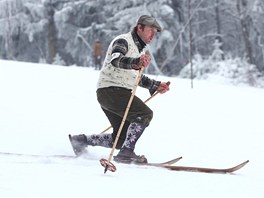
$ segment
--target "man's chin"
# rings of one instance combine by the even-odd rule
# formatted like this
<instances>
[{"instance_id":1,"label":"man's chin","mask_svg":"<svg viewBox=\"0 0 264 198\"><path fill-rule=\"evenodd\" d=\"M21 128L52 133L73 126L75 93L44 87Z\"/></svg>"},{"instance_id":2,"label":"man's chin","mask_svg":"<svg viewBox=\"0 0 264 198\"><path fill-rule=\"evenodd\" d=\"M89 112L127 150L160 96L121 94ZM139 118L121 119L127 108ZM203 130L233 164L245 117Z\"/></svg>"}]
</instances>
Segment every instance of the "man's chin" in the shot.
<instances>
[{"instance_id":1,"label":"man's chin","mask_svg":"<svg viewBox=\"0 0 264 198\"><path fill-rule=\"evenodd\" d=\"M151 43L152 40L149 40L145 43L147 44Z\"/></svg>"}]
</instances>

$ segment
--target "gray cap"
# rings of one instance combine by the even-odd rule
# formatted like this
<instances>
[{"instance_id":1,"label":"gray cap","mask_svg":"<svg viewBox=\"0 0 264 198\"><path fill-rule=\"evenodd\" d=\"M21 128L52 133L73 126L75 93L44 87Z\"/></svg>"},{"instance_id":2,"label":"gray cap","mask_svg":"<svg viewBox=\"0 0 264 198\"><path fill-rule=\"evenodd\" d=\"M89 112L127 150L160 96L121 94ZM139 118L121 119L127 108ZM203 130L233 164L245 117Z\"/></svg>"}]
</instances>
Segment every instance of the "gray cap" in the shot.
<instances>
[{"instance_id":1,"label":"gray cap","mask_svg":"<svg viewBox=\"0 0 264 198\"><path fill-rule=\"evenodd\" d=\"M147 15L144 15L140 16L140 17L137 22L137 24L142 24L148 26L154 27L158 29L156 30L159 32L161 32L162 28L161 27L155 18L151 16Z\"/></svg>"}]
</instances>

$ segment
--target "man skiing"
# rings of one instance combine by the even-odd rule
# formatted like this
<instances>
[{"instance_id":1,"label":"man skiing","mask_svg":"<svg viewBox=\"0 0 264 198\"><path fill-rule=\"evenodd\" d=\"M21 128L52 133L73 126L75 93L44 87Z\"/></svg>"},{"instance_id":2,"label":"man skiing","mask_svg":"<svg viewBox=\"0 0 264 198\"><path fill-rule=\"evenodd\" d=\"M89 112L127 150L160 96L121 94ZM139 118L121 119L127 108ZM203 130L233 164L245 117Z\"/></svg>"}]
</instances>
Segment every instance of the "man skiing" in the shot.
<instances>
[{"instance_id":1,"label":"man skiing","mask_svg":"<svg viewBox=\"0 0 264 198\"><path fill-rule=\"evenodd\" d=\"M95 146L101 146L109 148L112 148L114 142L125 112L129 100L131 96L131 92L135 85L141 67L148 67L151 60L149 53L145 49L146 45L152 41L158 32L161 32L161 27L154 17L146 15L142 15L138 20L136 25L130 32L120 35L113 39L108 48L104 62L100 74L97 86L97 99L102 109L107 117L113 128L113 132L109 134L104 133L92 135L86 135L84 134L69 136L75 153L78 156L82 154L88 145ZM153 115L152 111L141 99L134 95L134 97L115 149L121 149L113 159L117 161L136 162L143 163L148 160L143 156L137 155L134 153L136 143L152 119ZM169 84L151 79L144 75L142 75L138 86L148 89L152 96L155 92L164 93L169 90Z\"/></svg>"}]
</instances>

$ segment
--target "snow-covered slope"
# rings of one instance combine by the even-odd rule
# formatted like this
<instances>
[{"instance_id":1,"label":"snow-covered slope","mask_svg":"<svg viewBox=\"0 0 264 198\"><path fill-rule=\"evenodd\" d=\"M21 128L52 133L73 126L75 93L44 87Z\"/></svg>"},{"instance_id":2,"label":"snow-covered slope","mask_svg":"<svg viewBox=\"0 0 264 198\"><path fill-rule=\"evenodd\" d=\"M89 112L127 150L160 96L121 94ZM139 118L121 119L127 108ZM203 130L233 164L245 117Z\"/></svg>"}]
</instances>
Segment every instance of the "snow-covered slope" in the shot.
<instances>
[{"instance_id":1,"label":"snow-covered slope","mask_svg":"<svg viewBox=\"0 0 264 198\"><path fill-rule=\"evenodd\" d=\"M154 112L154 119L137 144L136 153L146 155L151 162L162 161L178 156L183 156L183 160L176 164L183 165L217 167L222 168L232 166L245 160L251 160L248 165L233 175L176 172L155 168L140 167L116 164L118 172L103 174L103 167L98 163L101 157L108 158L111 149L93 147L89 148L89 159L63 159L43 157L17 156L9 156L0 154L0 197L11 198L24 197L31 198L76 197L80 198L91 197L166 197L219 197L261 198L264 193L262 186L264 173L262 167L264 163L263 154L264 150L263 141L263 134L264 90L246 87L237 87L205 81L194 81L194 88L190 89L190 81L176 78L167 78L159 76L152 76L158 80L171 81L171 91L163 95L158 95L148 103ZM108 122L96 101L96 85L98 72L88 68L52 66L0 60L0 152L10 152L43 155L74 155L67 138L68 133L76 134L83 133L91 134L100 132L109 126ZM149 97L147 91L140 88L137 93L143 100Z\"/></svg>"}]
</instances>

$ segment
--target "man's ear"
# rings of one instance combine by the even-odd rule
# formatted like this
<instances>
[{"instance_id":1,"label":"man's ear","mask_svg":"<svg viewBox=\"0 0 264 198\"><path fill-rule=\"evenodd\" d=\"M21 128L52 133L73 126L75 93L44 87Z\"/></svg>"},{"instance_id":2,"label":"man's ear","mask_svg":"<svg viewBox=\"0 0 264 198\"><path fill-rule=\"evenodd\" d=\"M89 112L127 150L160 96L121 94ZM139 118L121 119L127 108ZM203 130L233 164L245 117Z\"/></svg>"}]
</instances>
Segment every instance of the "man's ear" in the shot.
<instances>
[{"instance_id":1,"label":"man's ear","mask_svg":"<svg viewBox=\"0 0 264 198\"><path fill-rule=\"evenodd\" d=\"M142 32L143 30L143 28L141 24L138 24L137 26L137 30Z\"/></svg>"}]
</instances>

